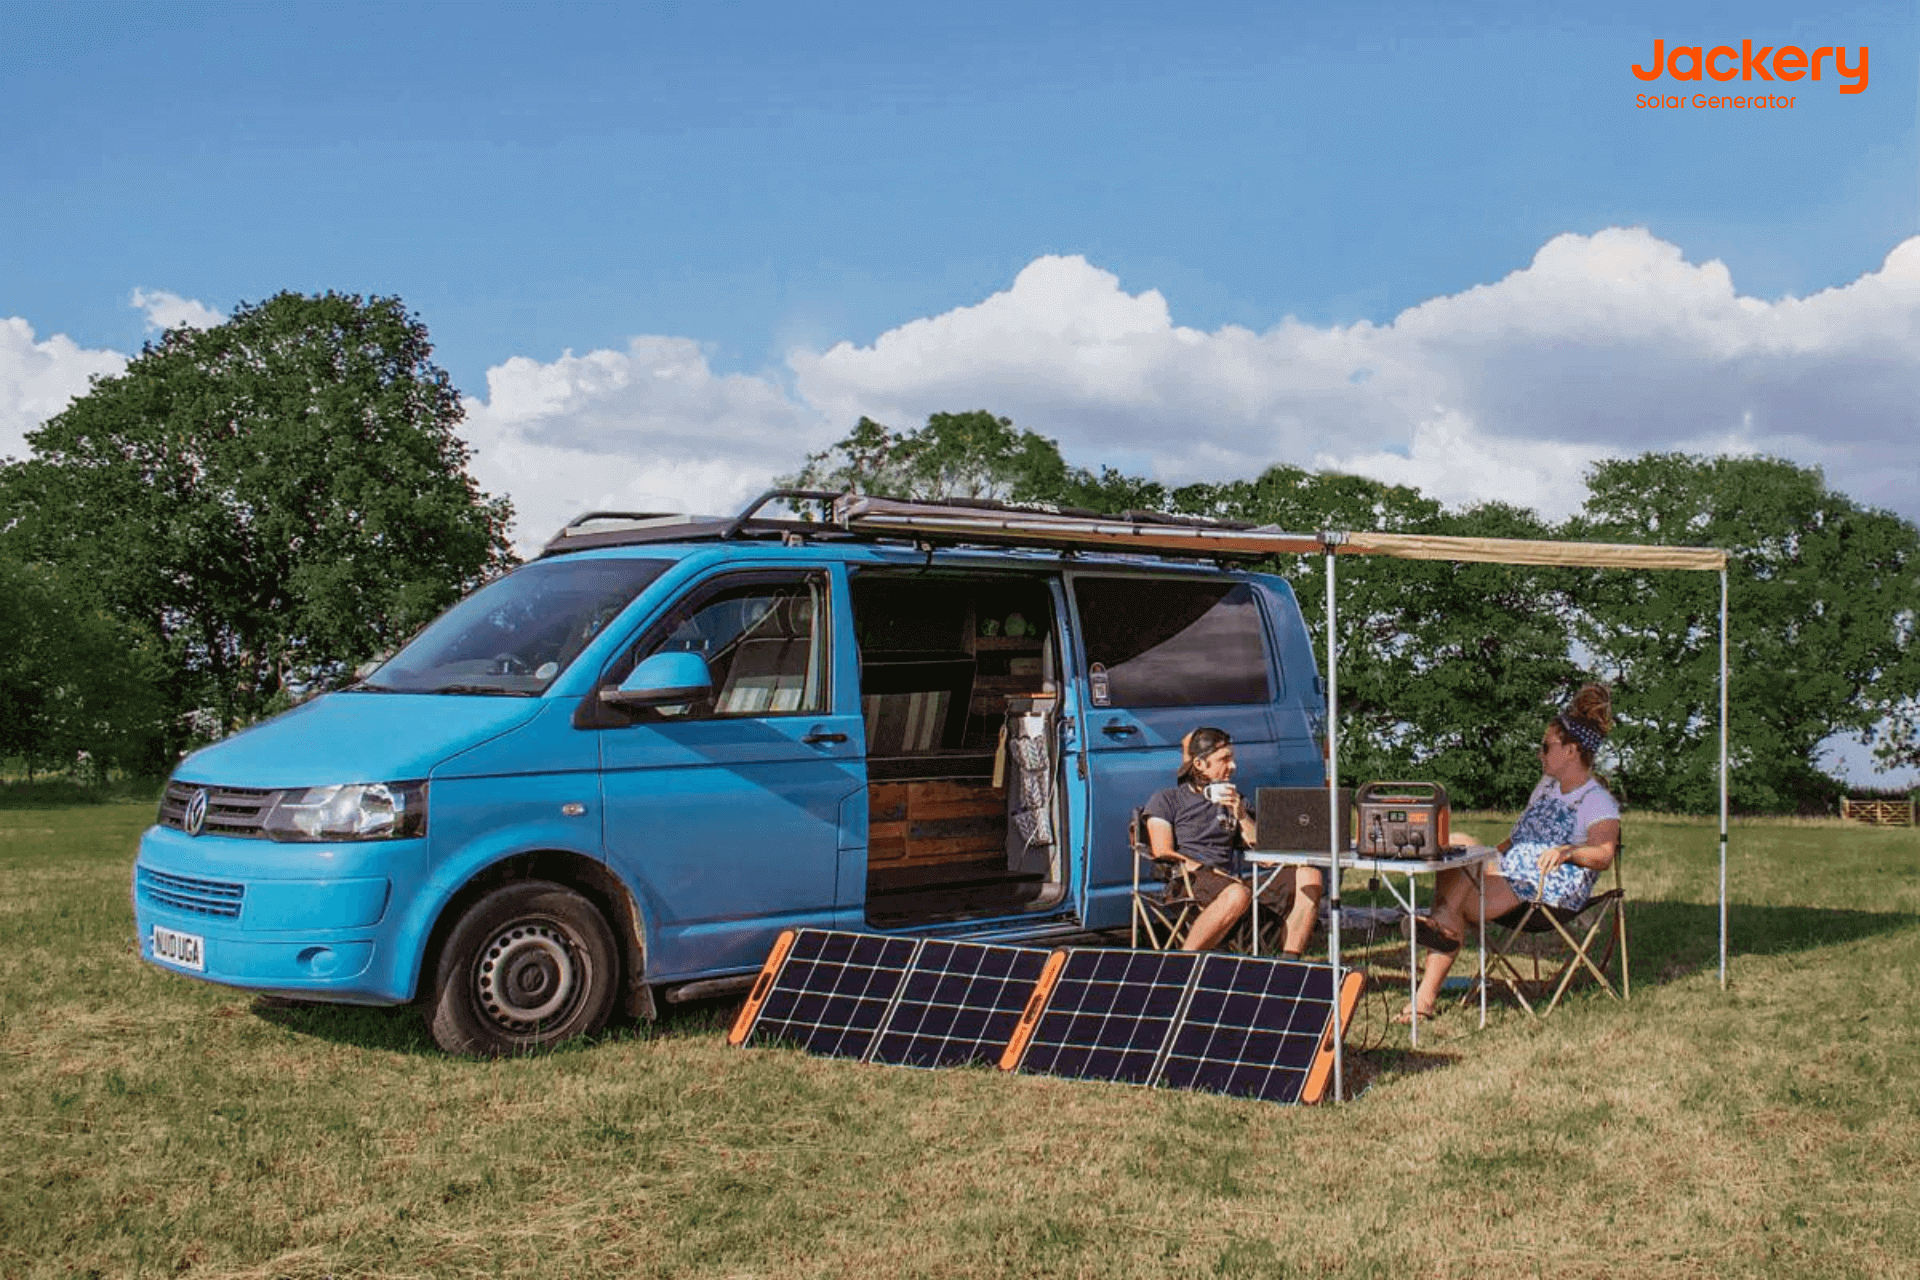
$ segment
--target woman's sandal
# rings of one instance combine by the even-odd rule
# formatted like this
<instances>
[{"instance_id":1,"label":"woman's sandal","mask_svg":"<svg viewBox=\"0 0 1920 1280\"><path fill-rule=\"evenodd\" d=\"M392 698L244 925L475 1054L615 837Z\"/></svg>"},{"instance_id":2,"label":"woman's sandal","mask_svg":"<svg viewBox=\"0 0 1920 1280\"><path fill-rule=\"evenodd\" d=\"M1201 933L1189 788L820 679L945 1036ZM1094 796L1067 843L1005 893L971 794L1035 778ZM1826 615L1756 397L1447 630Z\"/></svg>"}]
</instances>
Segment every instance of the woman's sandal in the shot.
<instances>
[{"instance_id":1,"label":"woman's sandal","mask_svg":"<svg viewBox=\"0 0 1920 1280\"><path fill-rule=\"evenodd\" d=\"M1462 948L1463 940L1449 936L1431 924L1425 916L1411 916L1414 939L1418 944L1431 950L1450 955L1455 954Z\"/></svg>"},{"instance_id":2,"label":"woman's sandal","mask_svg":"<svg viewBox=\"0 0 1920 1280\"><path fill-rule=\"evenodd\" d=\"M1415 1004L1409 1003L1394 1020L1397 1025L1410 1025L1417 1020L1423 1020L1430 1021L1439 1015L1438 1005L1420 1008Z\"/></svg>"}]
</instances>

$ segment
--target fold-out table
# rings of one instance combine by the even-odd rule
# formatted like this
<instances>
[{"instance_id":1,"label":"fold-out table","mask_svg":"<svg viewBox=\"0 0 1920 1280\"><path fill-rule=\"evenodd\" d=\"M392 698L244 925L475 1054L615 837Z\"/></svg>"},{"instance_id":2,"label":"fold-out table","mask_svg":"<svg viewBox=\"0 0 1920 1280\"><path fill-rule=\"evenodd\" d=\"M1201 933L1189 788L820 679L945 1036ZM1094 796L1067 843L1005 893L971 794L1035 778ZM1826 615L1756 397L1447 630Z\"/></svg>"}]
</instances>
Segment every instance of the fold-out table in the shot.
<instances>
[{"instance_id":1,"label":"fold-out table","mask_svg":"<svg viewBox=\"0 0 1920 1280\"><path fill-rule=\"evenodd\" d=\"M1498 851L1489 845L1447 849L1442 856L1430 858L1386 858L1341 855L1340 871L1358 870L1382 882L1410 920L1417 905L1417 878L1456 868L1481 867L1498 857ZM1279 871L1289 866L1313 866L1330 873L1333 858L1329 851L1272 851L1248 850L1242 856L1249 869L1254 893L1252 929L1256 955L1259 944L1260 893ZM1410 1006L1416 1003L1419 980L1418 945L1409 928L1408 941ZM1485 936L1485 873L1475 877L1480 893L1481 917L1477 945L1484 968ZM1486 1026L1486 983L1480 981L1480 1027ZM1409 1023L1410 1043L1417 1046L1420 1019L1416 1016Z\"/></svg>"}]
</instances>

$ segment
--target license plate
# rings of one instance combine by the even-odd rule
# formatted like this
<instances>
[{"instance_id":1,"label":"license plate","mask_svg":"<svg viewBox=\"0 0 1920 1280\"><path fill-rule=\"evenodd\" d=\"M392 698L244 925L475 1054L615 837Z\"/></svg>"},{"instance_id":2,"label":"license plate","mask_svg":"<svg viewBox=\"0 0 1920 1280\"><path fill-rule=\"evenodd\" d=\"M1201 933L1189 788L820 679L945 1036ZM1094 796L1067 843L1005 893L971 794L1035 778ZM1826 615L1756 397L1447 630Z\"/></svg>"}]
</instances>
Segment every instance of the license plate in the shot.
<instances>
[{"instance_id":1,"label":"license plate","mask_svg":"<svg viewBox=\"0 0 1920 1280\"><path fill-rule=\"evenodd\" d=\"M156 925L152 928L152 952L155 959L164 963L198 972L205 970L204 939L200 936L179 932Z\"/></svg>"}]
</instances>

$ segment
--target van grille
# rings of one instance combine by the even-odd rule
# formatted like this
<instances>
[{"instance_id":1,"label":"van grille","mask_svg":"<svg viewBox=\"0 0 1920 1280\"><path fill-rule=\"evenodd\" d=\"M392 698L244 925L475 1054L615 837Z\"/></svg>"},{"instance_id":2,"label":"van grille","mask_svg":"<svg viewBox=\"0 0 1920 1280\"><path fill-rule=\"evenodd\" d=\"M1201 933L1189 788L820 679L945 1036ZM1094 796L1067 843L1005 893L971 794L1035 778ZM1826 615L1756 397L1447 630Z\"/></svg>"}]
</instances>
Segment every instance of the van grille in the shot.
<instances>
[{"instance_id":1,"label":"van grille","mask_svg":"<svg viewBox=\"0 0 1920 1280\"><path fill-rule=\"evenodd\" d=\"M263 822L279 793L271 789L207 786L208 798L207 810L201 833L241 838L265 838ZM184 831L186 806L200 784L170 781L163 796L158 817L159 825Z\"/></svg>"},{"instance_id":2,"label":"van grille","mask_svg":"<svg viewBox=\"0 0 1920 1280\"><path fill-rule=\"evenodd\" d=\"M137 890L143 899L157 906L219 918L234 919L240 915L245 885L176 875L139 867L136 872Z\"/></svg>"}]
</instances>

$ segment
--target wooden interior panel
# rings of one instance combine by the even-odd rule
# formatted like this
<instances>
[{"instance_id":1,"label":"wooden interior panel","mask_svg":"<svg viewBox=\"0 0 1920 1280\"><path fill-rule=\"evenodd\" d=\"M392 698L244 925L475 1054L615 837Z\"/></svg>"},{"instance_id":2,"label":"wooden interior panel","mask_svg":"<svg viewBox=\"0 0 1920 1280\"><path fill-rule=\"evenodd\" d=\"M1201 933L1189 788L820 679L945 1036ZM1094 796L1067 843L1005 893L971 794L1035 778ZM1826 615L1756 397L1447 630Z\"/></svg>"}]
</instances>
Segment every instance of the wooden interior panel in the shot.
<instances>
[{"instance_id":1,"label":"wooden interior panel","mask_svg":"<svg viewBox=\"0 0 1920 1280\"><path fill-rule=\"evenodd\" d=\"M869 862L905 865L1004 857L1007 825L1005 791L984 783L946 780L875 784L869 786Z\"/></svg>"},{"instance_id":2,"label":"wooden interior panel","mask_svg":"<svg viewBox=\"0 0 1920 1280\"><path fill-rule=\"evenodd\" d=\"M1005 807L1005 793L986 784L960 781L930 781L908 782L910 822L946 818L1001 815Z\"/></svg>"},{"instance_id":3,"label":"wooden interior panel","mask_svg":"<svg viewBox=\"0 0 1920 1280\"><path fill-rule=\"evenodd\" d=\"M903 860L907 853L909 785L904 783L875 783L869 785L869 863L893 863Z\"/></svg>"}]
</instances>

